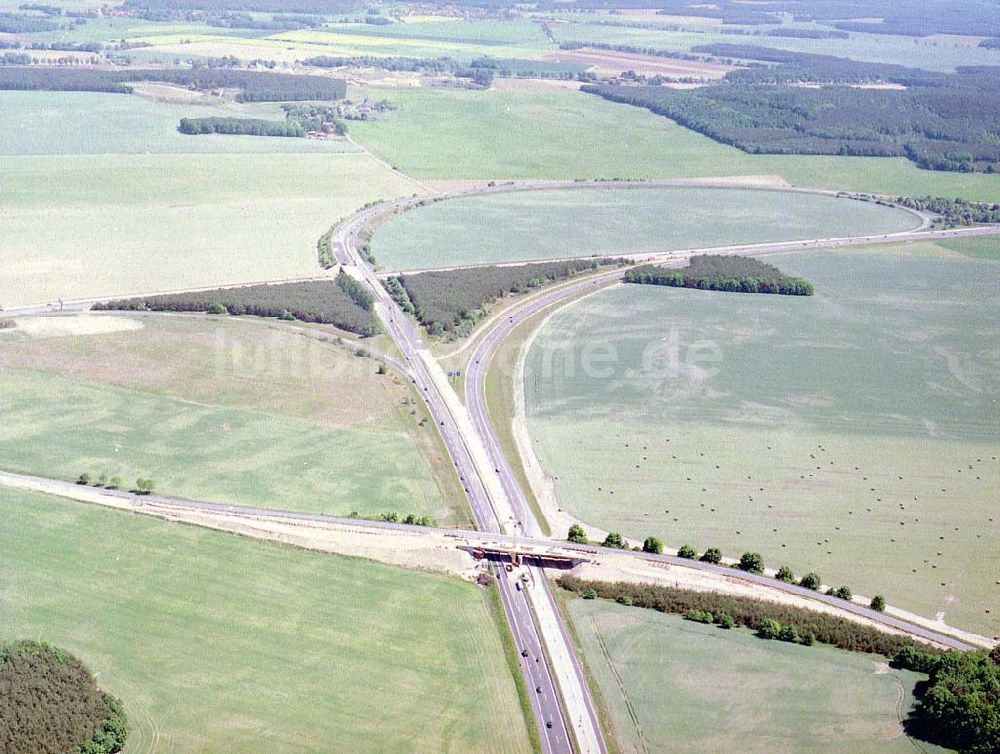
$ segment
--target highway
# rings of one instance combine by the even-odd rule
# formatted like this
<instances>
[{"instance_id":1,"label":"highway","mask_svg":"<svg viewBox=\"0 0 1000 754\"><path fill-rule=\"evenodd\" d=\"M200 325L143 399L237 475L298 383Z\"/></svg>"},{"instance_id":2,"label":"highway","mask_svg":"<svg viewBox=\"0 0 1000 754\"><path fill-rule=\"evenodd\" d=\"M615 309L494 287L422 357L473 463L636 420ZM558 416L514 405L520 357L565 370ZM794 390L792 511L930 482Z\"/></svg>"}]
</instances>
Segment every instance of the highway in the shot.
<instances>
[{"instance_id":1,"label":"highway","mask_svg":"<svg viewBox=\"0 0 1000 754\"><path fill-rule=\"evenodd\" d=\"M499 467L490 467L478 436L465 416L459 400L426 348L415 325L390 297L371 268L365 264L356 248L357 235L377 210L384 212L409 204L412 199L364 210L337 228L331 238L332 247L348 272L368 283L376 300L376 312L400 350L411 372L414 385L427 404L454 463L470 504L476 526L483 531L497 533L508 527L518 528L525 519L519 517L495 480ZM521 588L504 568L497 568L496 573L501 602L517 646L521 667L529 692L543 752L554 754L577 751L601 753L607 751L585 682L564 631L557 636L541 636L526 589ZM553 656L574 658L572 678L551 666L549 660ZM566 697L586 703L585 712L564 709ZM531 575L547 592L548 582L539 571ZM542 610L553 609L543 604Z\"/></svg>"}]
</instances>

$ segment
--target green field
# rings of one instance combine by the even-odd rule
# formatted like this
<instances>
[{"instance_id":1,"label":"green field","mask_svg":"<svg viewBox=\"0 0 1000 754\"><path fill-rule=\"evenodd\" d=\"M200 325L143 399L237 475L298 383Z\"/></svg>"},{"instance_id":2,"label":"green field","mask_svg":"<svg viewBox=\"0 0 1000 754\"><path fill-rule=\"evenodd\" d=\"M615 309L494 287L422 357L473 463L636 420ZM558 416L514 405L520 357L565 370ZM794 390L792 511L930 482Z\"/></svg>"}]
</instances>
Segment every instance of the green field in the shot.
<instances>
[{"instance_id":1,"label":"green field","mask_svg":"<svg viewBox=\"0 0 1000 754\"><path fill-rule=\"evenodd\" d=\"M14 156L4 158L4 181L0 188L0 211L4 215L3 243L0 247L0 306L85 297L104 297L317 275L316 240L331 224L374 199L410 194L417 190L413 183L364 154L273 154L127 155Z\"/></svg>"},{"instance_id":2,"label":"green field","mask_svg":"<svg viewBox=\"0 0 1000 754\"><path fill-rule=\"evenodd\" d=\"M76 654L96 673L100 687L123 699L133 729L125 753L176 751L305 752L345 750L361 752L501 752L530 750L515 688L484 594L475 587L452 578L415 573L364 561L317 554L50 498L0 490L0 511L5 519L0 536L0 636L47 640Z\"/></svg>"},{"instance_id":3,"label":"green field","mask_svg":"<svg viewBox=\"0 0 1000 754\"><path fill-rule=\"evenodd\" d=\"M5 155L217 153L249 152L261 153L357 151L357 147L347 142L275 137L244 137L213 134L196 136L184 135L176 130L181 117L227 116L284 119L284 112L274 104L239 105L229 102L224 105L216 98L204 97L206 104L183 105L152 101L141 96L82 92L31 92L1 91L0 110L10 115L0 123L0 152Z\"/></svg>"},{"instance_id":4,"label":"green field","mask_svg":"<svg viewBox=\"0 0 1000 754\"><path fill-rule=\"evenodd\" d=\"M355 511L366 517L389 511L433 516L444 524L465 520L451 491L449 467L437 445L432 425L417 426L425 412L403 402L416 400L408 386L391 375L375 375L375 361L355 357L348 348L326 345L294 334L228 321L149 319L143 329L104 334L50 337L4 332L0 361L0 456L4 469L70 480L85 472L122 477L128 484L139 477L152 477L163 494L220 502L345 515Z\"/></svg>"},{"instance_id":5,"label":"green field","mask_svg":"<svg viewBox=\"0 0 1000 754\"><path fill-rule=\"evenodd\" d=\"M1000 175L952 173L921 170L904 158L750 155L719 143L642 109L605 101L595 96L572 91L527 89L514 83L483 91L439 90L369 91L370 98L388 97L401 108L382 120L352 124L351 133L378 155L416 179L483 178L671 178L776 174L796 185L894 194L956 196L982 201L1000 201Z\"/></svg>"},{"instance_id":6,"label":"green field","mask_svg":"<svg viewBox=\"0 0 1000 754\"><path fill-rule=\"evenodd\" d=\"M565 606L582 649L582 655L607 706L614 736L623 752L689 751L789 752L913 752L916 743L904 735L900 722L913 702L912 689L921 676L911 672L890 670L879 660L826 647L805 647L778 642L765 642L742 630L727 631L651 611L604 602L570 598ZM921 744L917 750L941 750Z\"/></svg>"},{"instance_id":7,"label":"green field","mask_svg":"<svg viewBox=\"0 0 1000 754\"><path fill-rule=\"evenodd\" d=\"M493 196L466 197L439 202L398 215L379 228L373 240L373 250L379 262L397 270L465 264L501 262L663 250L717 245L897 232L919 227L921 221L914 214L872 204L822 195L758 190L699 188L640 189L636 188L518 192Z\"/></svg>"},{"instance_id":8,"label":"green field","mask_svg":"<svg viewBox=\"0 0 1000 754\"><path fill-rule=\"evenodd\" d=\"M776 259L782 271L809 279L817 289L814 297L758 296L622 285L556 313L541 331L526 358L525 386L529 428L542 466L553 478L559 503L584 520L638 537L656 533L672 545L719 546L729 556L758 549L773 568L788 563L797 573L817 569L828 583L849 584L861 594L883 593L892 604L990 635L1000 632L995 569L1000 553L1000 516L996 516L995 491L1000 485L996 440L1000 411L994 399L998 388L998 267L929 245L886 252L861 250L809 253Z\"/></svg>"},{"instance_id":9,"label":"green field","mask_svg":"<svg viewBox=\"0 0 1000 754\"><path fill-rule=\"evenodd\" d=\"M992 261L1000 261L1000 236L992 236L992 237L959 239L943 241L939 245L949 250L955 251L967 257Z\"/></svg>"}]
</instances>

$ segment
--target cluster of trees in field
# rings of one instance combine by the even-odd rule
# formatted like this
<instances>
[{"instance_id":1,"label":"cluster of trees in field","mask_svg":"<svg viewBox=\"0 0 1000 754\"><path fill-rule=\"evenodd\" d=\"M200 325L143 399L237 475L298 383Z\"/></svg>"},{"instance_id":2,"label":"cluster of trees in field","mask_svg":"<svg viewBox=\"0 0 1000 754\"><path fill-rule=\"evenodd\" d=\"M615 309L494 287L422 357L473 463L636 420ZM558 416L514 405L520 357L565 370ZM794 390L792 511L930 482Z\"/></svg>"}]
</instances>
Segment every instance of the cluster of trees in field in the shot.
<instances>
[{"instance_id":1,"label":"cluster of trees in field","mask_svg":"<svg viewBox=\"0 0 1000 754\"><path fill-rule=\"evenodd\" d=\"M689 90L678 90L655 86L591 85L582 89L607 99L649 109L711 138L750 153L873 156L904 156L925 169L967 172L1000 170L1000 101L988 95L1000 68L968 67L949 75L898 66L858 62L826 55L814 55L742 45L711 45L692 49L728 59L748 59L778 63L729 72L723 84ZM883 83L902 84L906 89L869 89L848 84ZM821 86L803 87L798 83L815 83Z\"/></svg>"},{"instance_id":2,"label":"cluster of trees in field","mask_svg":"<svg viewBox=\"0 0 1000 754\"><path fill-rule=\"evenodd\" d=\"M965 754L994 754L1000 750L1000 645L989 652L949 652L943 655L929 653L910 647L900 650L892 659L892 666L927 674L929 678L927 684L918 684L915 691L918 701L905 723L906 731L911 735L949 749L954 749Z\"/></svg>"},{"instance_id":3,"label":"cluster of trees in field","mask_svg":"<svg viewBox=\"0 0 1000 754\"><path fill-rule=\"evenodd\" d=\"M717 255L697 255L692 257L688 267L677 269L669 269L653 265L644 265L628 270L623 278L626 283L669 286L731 292L754 293L806 296L813 295L814 291L812 284L801 278L786 275L772 265L748 257Z\"/></svg>"},{"instance_id":4,"label":"cluster of trees in field","mask_svg":"<svg viewBox=\"0 0 1000 754\"><path fill-rule=\"evenodd\" d=\"M128 733L127 717L121 701L99 689L90 670L70 653L46 643L21 640L0 644L0 687L3 702L0 706L0 750L6 754L37 754L41 752L76 752L80 754L115 754L123 749Z\"/></svg>"},{"instance_id":5,"label":"cluster of trees in field","mask_svg":"<svg viewBox=\"0 0 1000 754\"><path fill-rule=\"evenodd\" d=\"M134 82L149 81L179 85L201 90L236 89L240 92L236 98L241 101L335 100L344 98L346 92L346 81L329 77L288 74L265 71L204 67L184 69L123 69L111 70L58 68L47 66L11 67L0 68L0 90L90 91L120 93L130 93Z\"/></svg>"},{"instance_id":6,"label":"cluster of trees in field","mask_svg":"<svg viewBox=\"0 0 1000 754\"><path fill-rule=\"evenodd\" d=\"M339 276L337 281L317 281L251 286L119 300L94 305L94 310L198 312L296 319L307 322L327 324L364 336L372 336L382 331L373 311L357 302L363 298L350 291L349 284L341 285Z\"/></svg>"},{"instance_id":7,"label":"cluster of trees in field","mask_svg":"<svg viewBox=\"0 0 1000 754\"><path fill-rule=\"evenodd\" d=\"M177 129L182 133L190 135L207 134L253 135L262 136L295 137L304 137L306 132L298 121L288 120L282 121L246 118L222 117L202 117L200 118L181 118Z\"/></svg>"},{"instance_id":8,"label":"cluster of trees in field","mask_svg":"<svg viewBox=\"0 0 1000 754\"><path fill-rule=\"evenodd\" d=\"M926 648L909 637L884 633L872 627L830 614L811 611L803 608L757 600L748 597L701 592L651 584L591 581L564 574L558 581L564 589L581 594L592 592L596 597L623 602L627 599L630 605L681 615L693 610L729 616L736 626L743 626L758 632L766 621L772 620L783 626L792 626L799 636L812 634L816 641L852 651L881 654L890 658L906 647Z\"/></svg>"},{"instance_id":9,"label":"cluster of trees in field","mask_svg":"<svg viewBox=\"0 0 1000 754\"><path fill-rule=\"evenodd\" d=\"M13 34L46 32L60 29L60 24L46 17L22 13L0 12L0 32Z\"/></svg>"},{"instance_id":10,"label":"cluster of trees in field","mask_svg":"<svg viewBox=\"0 0 1000 754\"><path fill-rule=\"evenodd\" d=\"M604 258L599 259L503 266L492 266L453 270L403 274L389 279L384 285L404 308L408 308L399 294L400 287L404 292L417 319L433 335L449 335L461 337L468 333L485 313L485 307L508 293L522 293L547 283L568 278L586 270L595 270L603 266L620 264L619 260Z\"/></svg>"},{"instance_id":11,"label":"cluster of trees in field","mask_svg":"<svg viewBox=\"0 0 1000 754\"><path fill-rule=\"evenodd\" d=\"M182 133L195 135L216 133L224 134L288 137L304 137L313 131L342 136L348 132L341 118L344 108L310 104L284 104L283 108L285 112L285 121L245 118L221 117L182 118L177 129ZM373 111L381 112L393 107L385 100L372 104ZM349 111L345 117L352 117Z\"/></svg>"}]
</instances>

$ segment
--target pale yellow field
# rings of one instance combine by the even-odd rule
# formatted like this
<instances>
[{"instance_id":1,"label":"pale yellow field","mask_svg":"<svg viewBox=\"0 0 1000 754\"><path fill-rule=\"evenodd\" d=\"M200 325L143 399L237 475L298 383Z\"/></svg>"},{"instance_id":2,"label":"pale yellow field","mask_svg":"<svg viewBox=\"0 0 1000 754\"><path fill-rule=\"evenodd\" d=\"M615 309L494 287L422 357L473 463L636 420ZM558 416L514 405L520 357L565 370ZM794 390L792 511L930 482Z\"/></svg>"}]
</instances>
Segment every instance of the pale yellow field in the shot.
<instances>
[{"instance_id":1,"label":"pale yellow field","mask_svg":"<svg viewBox=\"0 0 1000 754\"><path fill-rule=\"evenodd\" d=\"M321 272L316 260L315 241L331 224L372 200L414 193L418 186L365 154L261 154L6 156L4 185L0 189L0 212L4 216L0 249L0 306L50 302L56 299L100 297L316 275Z\"/></svg>"}]
</instances>

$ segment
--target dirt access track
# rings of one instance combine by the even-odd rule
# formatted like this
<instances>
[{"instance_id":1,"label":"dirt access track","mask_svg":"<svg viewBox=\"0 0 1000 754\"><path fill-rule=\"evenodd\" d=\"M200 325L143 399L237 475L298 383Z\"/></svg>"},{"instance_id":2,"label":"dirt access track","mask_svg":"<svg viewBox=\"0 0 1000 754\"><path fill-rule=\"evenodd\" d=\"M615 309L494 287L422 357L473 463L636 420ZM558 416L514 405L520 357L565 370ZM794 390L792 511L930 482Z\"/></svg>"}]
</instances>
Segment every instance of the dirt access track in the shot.
<instances>
[{"instance_id":1,"label":"dirt access track","mask_svg":"<svg viewBox=\"0 0 1000 754\"><path fill-rule=\"evenodd\" d=\"M549 62L582 65L592 68L597 72L612 75L617 75L629 70L649 76L657 75L674 78L691 78L709 80L717 80L739 67L695 60L686 60L596 49L583 47L575 50L562 50L545 54L541 59Z\"/></svg>"}]
</instances>

